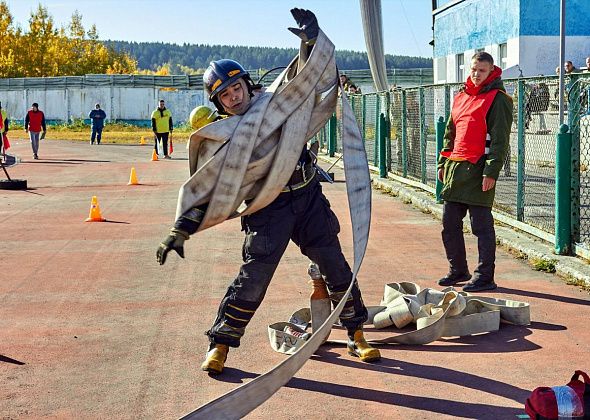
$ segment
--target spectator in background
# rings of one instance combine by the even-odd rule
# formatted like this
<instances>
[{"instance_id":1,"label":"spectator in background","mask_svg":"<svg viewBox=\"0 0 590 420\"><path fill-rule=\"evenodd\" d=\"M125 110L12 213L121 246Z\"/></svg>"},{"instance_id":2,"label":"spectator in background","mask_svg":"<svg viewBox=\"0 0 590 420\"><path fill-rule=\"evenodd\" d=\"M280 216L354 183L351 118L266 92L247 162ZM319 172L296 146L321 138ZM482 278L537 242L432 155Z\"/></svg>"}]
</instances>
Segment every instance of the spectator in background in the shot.
<instances>
[{"instance_id":1,"label":"spectator in background","mask_svg":"<svg viewBox=\"0 0 590 420\"><path fill-rule=\"evenodd\" d=\"M573 65L572 61L569 61L569 60L564 63L564 68L566 75L569 75L573 73L577 73L580 71Z\"/></svg>"},{"instance_id":2,"label":"spectator in background","mask_svg":"<svg viewBox=\"0 0 590 420\"><path fill-rule=\"evenodd\" d=\"M0 153L4 156L6 152L8 142L6 133L8 132L9 128L9 121L8 116L6 112L2 107L1 101L0 103L0 120L1 118L0 125Z\"/></svg>"},{"instance_id":3,"label":"spectator in background","mask_svg":"<svg viewBox=\"0 0 590 420\"><path fill-rule=\"evenodd\" d=\"M389 117L391 125L391 133L392 139L395 139L395 147L396 149L395 153L397 160L398 170L403 171L402 128L402 91L400 87L399 89L395 83L390 88L390 98Z\"/></svg>"},{"instance_id":4,"label":"spectator in background","mask_svg":"<svg viewBox=\"0 0 590 420\"><path fill-rule=\"evenodd\" d=\"M539 128L536 133L539 134L548 134L551 132L547 128L544 113L549 109L550 95L548 84L541 82L540 83L527 85L527 92L525 95L526 99L525 106L525 128L528 129L532 119L532 115L535 114L539 115Z\"/></svg>"},{"instance_id":5,"label":"spectator in background","mask_svg":"<svg viewBox=\"0 0 590 420\"><path fill-rule=\"evenodd\" d=\"M353 84L352 84L348 92L350 94L362 94L361 89L356 86Z\"/></svg>"},{"instance_id":6,"label":"spectator in background","mask_svg":"<svg viewBox=\"0 0 590 420\"><path fill-rule=\"evenodd\" d=\"M585 73L589 73L590 71L590 56L589 56L585 58L586 69L584 71Z\"/></svg>"},{"instance_id":7,"label":"spectator in background","mask_svg":"<svg viewBox=\"0 0 590 420\"><path fill-rule=\"evenodd\" d=\"M341 73L340 77L340 81L342 85L345 92L349 94L360 93L361 93L359 88L353 83L347 75Z\"/></svg>"},{"instance_id":8,"label":"spectator in background","mask_svg":"<svg viewBox=\"0 0 590 420\"><path fill-rule=\"evenodd\" d=\"M31 109L26 113L24 127L30 138L34 159L38 159L39 140L45 138L46 130L46 123L44 114L40 109L39 111L38 103L33 103Z\"/></svg>"},{"instance_id":9,"label":"spectator in background","mask_svg":"<svg viewBox=\"0 0 590 420\"><path fill-rule=\"evenodd\" d=\"M98 146L101 141L102 133L104 126L104 121L106 118L106 113L100 108L100 104L96 102L95 109L90 111L89 116L91 120L91 134L90 145L94 144L95 140Z\"/></svg>"},{"instance_id":10,"label":"spectator in background","mask_svg":"<svg viewBox=\"0 0 590 420\"><path fill-rule=\"evenodd\" d=\"M152 128L155 135L155 149L157 154L159 154L158 149L158 142L161 142L164 158L169 159L168 150L168 140L173 131L173 123L171 113L165 106L165 101L160 99L158 108L154 110L151 116Z\"/></svg>"}]
</instances>

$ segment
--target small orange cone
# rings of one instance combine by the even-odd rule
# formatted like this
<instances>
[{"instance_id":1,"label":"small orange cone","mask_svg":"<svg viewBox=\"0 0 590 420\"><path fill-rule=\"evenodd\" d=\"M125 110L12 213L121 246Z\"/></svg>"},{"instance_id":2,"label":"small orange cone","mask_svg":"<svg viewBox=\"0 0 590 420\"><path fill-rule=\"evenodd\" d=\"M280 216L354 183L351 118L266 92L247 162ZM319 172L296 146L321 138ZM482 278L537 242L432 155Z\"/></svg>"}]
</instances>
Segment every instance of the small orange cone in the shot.
<instances>
[{"instance_id":1,"label":"small orange cone","mask_svg":"<svg viewBox=\"0 0 590 420\"><path fill-rule=\"evenodd\" d=\"M127 185L139 185L138 179L137 178L136 171L134 167L132 167L131 170L129 181Z\"/></svg>"},{"instance_id":2,"label":"small orange cone","mask_svg":"<svg viewBox=\"0 0 590 420\"><path fill-rule=\"evenodd\" d=\"M97 198L96 196L93 196L91 200L91 204L89 216L85 221L88 222L102 222L107 221L101 215L101 213Z\"/></svg>"},{"instance_id":3,"label":"small orange cone","mask_svg":"<svg viewBox=\"0 0 590 420\"><path fill-rule=\"evenodd\" d=\"M152 156L151 161L158 161L158 156L155 150L155 148L152 152Z\"/></svg>"},{"instance_id":4,"label":"small orange cone","mask_svg":"<svg viewBox=\"0 0 590 420\"><path fill-rule=\"evenodd\" d=\"M146 144L144 136L141 136L140 141L140 145L144 145Z\"/></svg>"}]
</instances>

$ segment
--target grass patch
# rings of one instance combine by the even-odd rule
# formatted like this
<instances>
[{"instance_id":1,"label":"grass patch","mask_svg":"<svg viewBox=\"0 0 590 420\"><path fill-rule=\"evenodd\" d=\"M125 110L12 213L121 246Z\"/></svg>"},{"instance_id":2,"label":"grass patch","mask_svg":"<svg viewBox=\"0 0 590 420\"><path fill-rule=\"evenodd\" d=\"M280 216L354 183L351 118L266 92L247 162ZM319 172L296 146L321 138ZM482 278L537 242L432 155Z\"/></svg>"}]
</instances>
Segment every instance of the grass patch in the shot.
<instances>
[{"instance_id":1,"label":"grass patch","mask_svg":"<svg viewBox=\"0 0 590 420\"><path fill-rule=\"evenodd\" d=\"M554 259L547 259L543 258L531 257L529 260L534 270L539 271L550 273L556 273L556 264L558 260Z\"/></svg>"},{"instance_id":2,"label":"grass patch","mask_svg":"<svg viewBox=\"0 0 590 420\"><path fill-rule=\"evenodd\" d=\"M585 291L590 293L590 287L584 280L575 278L569 275L565 278L566 285L572 285L580 288Z\"/></svg>"},{"instance_id":3,"label":"grass patch","mask_svg":"<svg viewBox=\"0 0 590 420\"><path fill-rule=\"evenodd\" d=\"M514 258L521 260L527 260L529 256L525 253L519 250L508 245L503 246L505 247L506 251L510 253Z\"/></svg>"},{"instance_id":4,"label":"grass patch","mask_svg":"<svg viewBox=\"0 0 590 420\"><path fill-rule=\"evenodd\" d=\"M139 144L142 136L147 144L153 144L154 135L150 127L141 127L125 123L116 122L106 124L103 130L101 142L107 144ZM90 141L91 131L90 126L81 119L74 119L73 121L48 127L46 138L53 140L86 141ZM185 143L188 139L194 130L186 124L175 127L172 138L175 143ZM23 132L22 137L18 134L17 138L27 139L27 135Z\"/></svg>"}]
</instances>

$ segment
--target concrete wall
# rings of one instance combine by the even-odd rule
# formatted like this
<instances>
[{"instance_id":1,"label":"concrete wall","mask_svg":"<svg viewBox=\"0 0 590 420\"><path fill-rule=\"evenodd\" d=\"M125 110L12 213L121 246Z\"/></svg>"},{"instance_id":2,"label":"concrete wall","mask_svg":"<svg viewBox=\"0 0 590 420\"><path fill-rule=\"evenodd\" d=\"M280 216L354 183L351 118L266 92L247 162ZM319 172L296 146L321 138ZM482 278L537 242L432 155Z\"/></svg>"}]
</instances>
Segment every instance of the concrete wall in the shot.
<instances>
[{"instance_id":1,"label":"concrete wall","mask_svg":"<svg viewBox=\"0 0 590 420\"><path fill-rule=\"evenodd\" d=\"M12 120L22 122L27 111L33 102L37 102L49 122L56 121L62 122L76 118L86 119L96 103L100 103L102 109L106 112L108 121L117 120L148 124L152 112L157 106L158 99L165 99L167 108L171 111L175 125L181 124L187 121L190 111L196 106L204 104L204 94L202 90L168 90L156 88L109 87L91 88L36 89L16 90L0 90L0 102Z\"/></svg>"}]
</instances>

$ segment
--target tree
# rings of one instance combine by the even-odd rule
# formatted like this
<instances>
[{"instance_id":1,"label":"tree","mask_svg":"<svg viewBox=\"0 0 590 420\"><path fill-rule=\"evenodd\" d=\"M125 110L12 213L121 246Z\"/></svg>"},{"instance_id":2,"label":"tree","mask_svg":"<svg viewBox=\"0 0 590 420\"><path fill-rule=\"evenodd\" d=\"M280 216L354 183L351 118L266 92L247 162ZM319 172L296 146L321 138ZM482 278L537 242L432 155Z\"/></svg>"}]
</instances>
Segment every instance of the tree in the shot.
<instances>
[{"instance_id":1,"label":"tree","mask_svg":"<svg viewBox=\"0 0 590 420\"><path fill-rule=\"evenodd\" d=\"M134 73L138 67L136 61L128 54L116 51L99 41L98 31L94 24L87 32L82 23L82 16L78 11L74 12L67 27L56 27L46 8L40 5L30 16L28 30L24 31L14 27L12 16L5 0L0 0L0 77L32 77L98 74Z\"/></svg>"}]
</instances>

